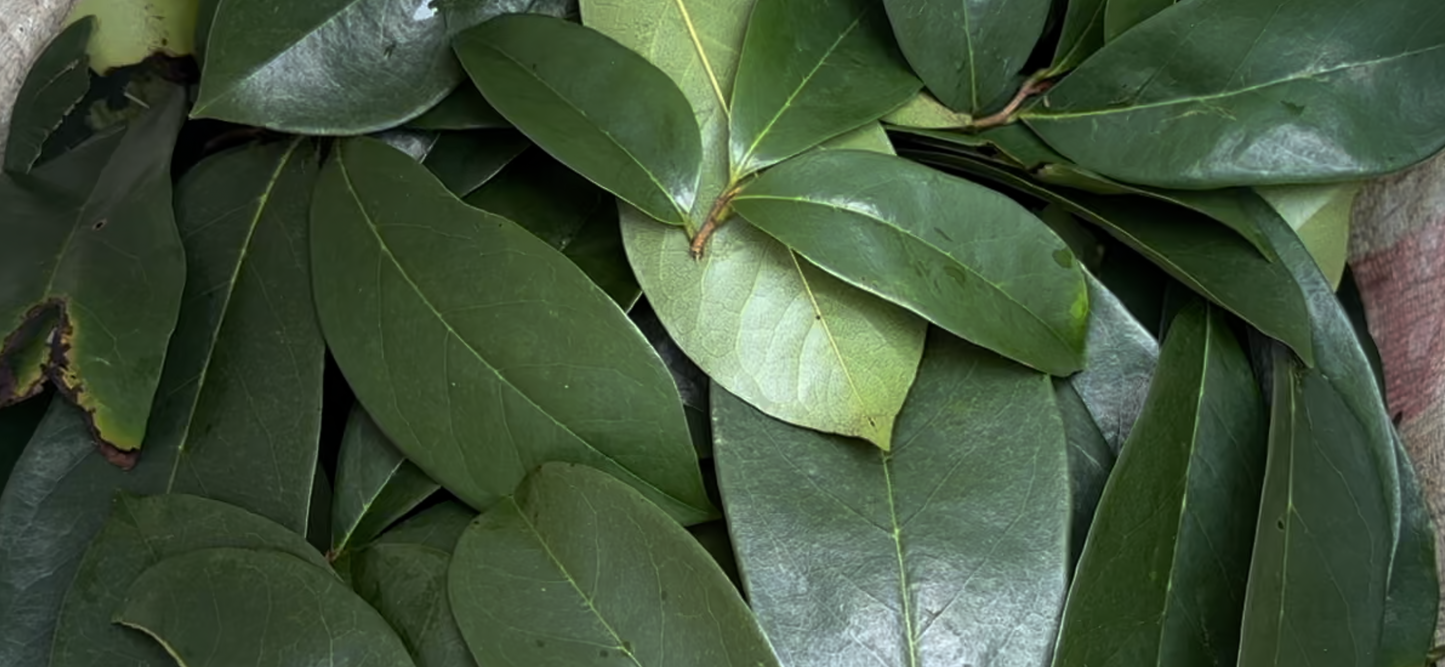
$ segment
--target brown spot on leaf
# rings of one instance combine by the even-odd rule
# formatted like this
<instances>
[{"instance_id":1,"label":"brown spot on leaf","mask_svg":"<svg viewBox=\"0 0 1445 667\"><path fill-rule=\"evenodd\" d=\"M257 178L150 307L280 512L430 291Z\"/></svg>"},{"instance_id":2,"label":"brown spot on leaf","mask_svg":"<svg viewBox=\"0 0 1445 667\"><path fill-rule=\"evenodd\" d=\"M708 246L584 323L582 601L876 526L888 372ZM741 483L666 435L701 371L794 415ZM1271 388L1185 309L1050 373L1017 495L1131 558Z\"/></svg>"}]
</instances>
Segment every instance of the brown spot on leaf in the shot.
<instances>
[{"instance_id":1,"label":"brown spot on leaf","mask_svg":"<svg viewBox=\"0 0 1445 667\"><path fill-rule=\"evenodd\" d=\"M111 464L128 471L134 467L139 458L139 451L122 450L104 439L96 425L95 408L90 405L85 387L71 367L70 353L73 346L75 330L64 301L57 300L58 318L55 332L50 341L50 361L48 370L51 381L62 395L84 413L87 427L96 443L100 454Z\"/></svg>"}]
</instances>

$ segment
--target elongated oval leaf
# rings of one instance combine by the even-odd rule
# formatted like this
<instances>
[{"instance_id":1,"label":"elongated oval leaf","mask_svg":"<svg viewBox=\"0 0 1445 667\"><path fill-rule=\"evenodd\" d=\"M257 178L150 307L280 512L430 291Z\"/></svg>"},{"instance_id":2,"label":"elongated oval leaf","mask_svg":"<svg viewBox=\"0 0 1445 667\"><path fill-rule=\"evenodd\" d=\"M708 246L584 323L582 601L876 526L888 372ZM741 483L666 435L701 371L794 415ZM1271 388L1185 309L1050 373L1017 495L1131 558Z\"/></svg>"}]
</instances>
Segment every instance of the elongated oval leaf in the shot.
<instances>
[{"instance_id":1,"label":"elongated oval leaf","mask_svg":"<svg viewBox=\"0 0 1445 667\"><path fill-rule=\"evenodd\" d=\"M1100 48L1104 43L1104 21L1108 0L1068 0L1067 7L1053 61L1049 71L1053 74L1060 74L1070 71Z\"/></svg>"},{"instance_id":2,"label":"elongated oval leaf","mask_svg":"<svg viewBox=\"0 0 1445 667\"><path fill-rule=\"evenodd\" d=\"M1387 667L1410 667L1429 664L1428 654L1433 646L1441 597L1436 536L1436 528L1409 456L1397 438L1396 456L1399 469L1402 517L1401 530L1395 549L1386 598L1381 643L1377 664Z\"/></svg>"},{"instance_id":3,"label":"elongated oval leaf","mask_svg":"<svg viewBox=\"0 0 1445 667\"><path fill-rule=\"evenodd\" d=\"M1046 372L1064 376L1083 368L1088 299L1082 270L1065 244L1031 213L1000 193L897 158L864 151L823 151L771 169L734 199L733 205L745 219L840 278L903 305L955 334Z\"/></svg>"},{"instance_id":4,"label":"elongated oval leaf","mask_svg":"<svg viewBox=\"0 0 1445 667\"><path fill-rule=\"evenodd\" d=\"M1143 21L1175 4L1176 0L1107 0L1107 7L1104 19L1104 40L1112 41Z\"/></svg>"},{"instance_id":5,"label":"elongated oval leaf","mask_svg":"<svg viewBox=\"0 0 1445 667\"><path fill-rule=\"evenodd\" d=\"M461 79L441 17L425 3L408 0L320 0L298 3L285 0L253 0L219 3L209 34L201 85L193 115L301 134L360 134L398 125L424 112L445 97Z\"/></svg>"},{"instance_id":6,"label":"elongated oval leaf","mask_svg":"<svg viewBox=\"0 0 1445 667\"><path fill-rule=\"evenodd\" d=\"M478 664L524 663L536 667L570 666L612 659L639 666L775 666L779 664L755 619L730 581L700 544L638 493L608 475L579 465L546 463L519 488L516 497L505 499L467 528L457 544L449 573L448 589L455 618Z\"/></svg>"},{"instance_id":7,"label":"elongated oval leaf","mask_svg":"<svg viewBox=\"0 0 1445 667\"><path fill-rule=\"evenodd\" d=\"M885 0L887 11L903 53L930 91L950 108L976 116L991 112L1004 105L1020 83L1016 77L1043 31L1050 7L1049 0L975 0L963 2L919 2L915 0Z\"/></svg>"},{"instance_id":8,"label":"elongated oval leaf","mask_svg":"<svg viewBox=\"0 0 1445 667\"><path fill-rule=\"evenodd\" d=\"M414 665L394 632L380 616L325 568L279 551L236 548L212 548L193 551L159 561L134 581L122 607L116 611L115 621L156 638L181 664L239 665L273 667L302 664L324 664L337 667L358 667L381 664L408 667Z\"/></svg>"},{"instance_id":9,"label":"elongated oval leaf","mask_svg":"<svg viewBox=\"0 0 1445 667\"><path fill-rule=\"evenodd\" d=\"M60 126L62 121L80 102L90 88L89 59L85 49L95 26L95 17L84 17L71 24L54 37L29 70L15 97L4 153L4 171L15 173L29 172L40 156L46 139Z\"/></svg>"},{"instance_id":10,"label":"elongated oval leaf","mask_svg":"<svg viewBox=\"0 0 1445 667\"><path fill-rule=\"evenodd\" d=\"M677 393L664 365L624 314L565 257L512 222L464 205L412 159L374 140L354 139L338 146L321 177L312 214L315 294L322 326L336 360L368 412L395 444L431 477L474 507L485 508L512 491L529 470L550 459L592 464L627 480L677 518L691 524L711 515Z\"/></svg>"},{"instance_id":11,"label":"elongated oval leaf","mask_svg":"<svg viewBox=\"0 0 1445 667\"><path fill-rule=\"evenodd\" d=\"M730 132L731 165L734 180L796 155L828 139L876 120L911 97L921 86L898 51L881 6L872 0L759 0L751 14L733 93Z\"/></svg>"},{"instance_id":12,"label":"elongated oval leaf","mask_svg":"<svg viewBox=\"0 0 1445 667\"><path fill-rule=\"evenodd\" d=\"M429 509L398 526L356 553L351 566L353 588L390 623L409 650L418 667L467 667L476 665L453 616L447 590L447 575L458 538L477 514L459 504L450 502Z\"/></svg>"},{"instance_id":13,"label":"elongated oval leaf","mask_svg":"<svg viewBox=\"0 0 1445 667\"><path fill-rule=\"evenodd\" d=\"M1160 353L1159 368L1142 415L1118 459L1102 497L1065 606L1055 661L1056 665L1119 664L1143 665L1230 664L1235 658L1264 463L1268 427L1263 401L1246 357L1218 313L1196 302L1176 316Z\"/></svg>"},{"instance_id":14,"label":"elongated oval leaf","mask_svg":"<svg viewBox=\"0 0 1445 667\"><path fill-rule=\"evenodd\" d=\"M1116 461L1117 454L1105 437L1078 393L1069 382L1056 379L1054 383L1055 397L1064 426L1068 444L1068 461L1071 481L1072 517L1070 528L1070 565L1076 565L1082 553L1103 490Z\"/></svg>"},{"instance_id":15,"label":"elongated oval leaf","mask_svg":"<svg viewBox=\"0 0 1445 667\"><path fill-rule=\"evenodd\" d=\"M1086 341L1087 361L1082 371L1070 377L1068 381L1078 393L1113 453L1117 454L1127 439L1144 405L1151 381L1155 374L1159 353L1158 342L1130 313L1122 302L1092 275L1086 274L1091 310Z\"/></svg>"},{"instance_id":16,"label":"elongated oval leaf","mask_svg":"<svg viewBox=\"0 0 1445 667\"><path fill-rule=\"evenodd\" d=\"M1124 181L1167 187L1202 189L1239 185L1354 180L1399 170L1445 148L1445 93L1438 84L1438 72L1445 67L1445 17L1434 0L1391 0L1366 4L1343 0L1300 3L1287 0L1213 0L1180 3L1111 42L1021 116L1058 150L1082 166Z\"/></svg>"},{"instance_id":17,"label":"elongated oval leaf","mask_svg":"<svg viewBox=\"0 0 1445 667\"><path fill-rule=\"evenodd\" d=\"M359 405L352 409L342 439L337 466L335 495L332 507L330 557L334 559L352 549L366 544L437 491L439 485L412 463L403 457Z\"/></svg>"},{"instance_id":18,"label":"elongated oval leaf","mask_svg":"<svg viewBox=\"0 0 1445 667\"><path fill-rule=\"evenodd\" d=\"M119 664L131 666L170 667L175 661L160 645L145 636L112 624L112 616L120 608L132 583L150 567L167 558L202 549L225 547L272 550L287 553L324 571L327 562L299 535L263 518L224 503L186 495L165 495L142 498L122 493L116 497L109 520L84 555L64 603L54 641L51 667L108 667Z\"/></svg>"},{"instance_id":19,"label":"elongated oval leaf","mask_svg":"<svg viewBox=\"0 0 1445 667\"><path fill-rule=\"evenodd\" d=\"M457 36L456 50L473 82L502 115L541 147L584 176L663 222L686 225L697 194L701 156L701 139L688 101L669 78L644 58L598 32L558 19L537 15L518 14L499 17Z\"/></svg>"},{"instance_id":20,"label":"elongated oval leaf","mask_svg":"<svg viewBox=\"0 0 1445 667\"><path fill-rule=\"evenodd\" d=\"M506 129L487 132L443 132L429 149L422 162L451 191L459 197L464 197L479 188L496 175L530 146L529 142L518 133Z\"/></svg>"},{"instance_id":21,"label":"elongated oval leaf","mask_svg":"<svg viewBox=\"0 0 1445 667\"><path fill-rule=\"evenodd\" d=\"M116 461L129 466L144 436L185 281L185 260L171 205L170 155L183 118L183 92L169 85L162 99L123 133L100 138L49 163L21 181L0 175L0 238L0 286L0 330L6 337L0 357L7 357L26 342L12 334L49 309L59 317L51 373L58 386L90 415L94 430L101 440L119 451Z\"/></svg>"},{"instance_id":22,"label":"elongated oval leaf","mask_svg":"<svg viewBox=\"0 0 1445 667\"><path fill-rule=\"evenodd\" d=\"M891 453L772 420L716 386L712 395L719 482L750 601L784 663L793 667L885 665L1041 665L1051 649L1069 566L1070 481L1065 436L1049 379L935 330L897 430L898 444Z\"/></svg>"}]
</instances>

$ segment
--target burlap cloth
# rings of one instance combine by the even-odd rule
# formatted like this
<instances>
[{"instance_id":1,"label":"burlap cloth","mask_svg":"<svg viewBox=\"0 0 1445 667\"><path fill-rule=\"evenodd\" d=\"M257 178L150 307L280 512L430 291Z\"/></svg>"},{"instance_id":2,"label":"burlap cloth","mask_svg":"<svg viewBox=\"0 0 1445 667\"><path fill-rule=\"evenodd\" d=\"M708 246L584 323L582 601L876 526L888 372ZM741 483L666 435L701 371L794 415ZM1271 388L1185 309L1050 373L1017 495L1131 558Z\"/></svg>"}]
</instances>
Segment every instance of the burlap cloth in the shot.
<instances>
[{"instance_id":1,"label":"burlap cloth","mask_svg":"<svg viewBox=\"0 0 1445 667\"><path fill-rule=\"evenodd\" d=\"M1427 493L1437 525L1445 525L1445 159L1445 154L1411 171L1371 183L1357 201L1349 256L1383 360L1390 414L1401 416L1400 428ZM14 95L34 58L61 22L75 0L0 0L0 151L9 122ZM1445 555L1445 531L1441 531L1440 552Z\"/></svg>"}]
</instances>

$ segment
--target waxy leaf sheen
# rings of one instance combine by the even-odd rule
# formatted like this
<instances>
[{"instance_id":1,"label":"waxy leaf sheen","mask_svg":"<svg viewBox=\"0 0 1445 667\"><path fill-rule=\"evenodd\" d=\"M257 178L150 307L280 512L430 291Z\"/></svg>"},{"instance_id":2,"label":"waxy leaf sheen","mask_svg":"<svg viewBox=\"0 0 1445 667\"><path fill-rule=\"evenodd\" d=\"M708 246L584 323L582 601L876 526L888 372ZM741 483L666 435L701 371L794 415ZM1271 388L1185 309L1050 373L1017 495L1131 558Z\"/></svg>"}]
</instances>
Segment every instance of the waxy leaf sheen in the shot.
<instances>
[{"instance_id":1,"label":"waxy leaf sheen","mask_svg":"<svg viewBox=\"0 0 1445 667\"><path fill-rule=\"evenodd\" d=\"M773 420L714 385L712 396L716 456L720 487L748 597L784 664L794 667L856 667L883 665L1042 665L1051 651L1069 571L1070 477L1066 437L1049 378L936 330L931 334L918 379L898 420L895 448L890 452Z\"/></svg>"},{"instance_id":2,"label":"waxy leaf sheen","mask_svg":"<svg viewBox=\"0 0 1445 667\"><path fill-rule=\"evenodd\" d=\"M438 490L439 485L403 456L386 437L361 407L355 406L349 416L339 451L334 496L332 506L329 557L335 559L354 548L367 544Z\"/></svg>"},{"instance_id":3,"label":"waxy leaf sheen","mask_svg":"<svg viewBox=\"0 0 1445 667\"><path fill-rule=\"evenodd\" d=\"M511 124L504 119L485 99L470 81L465 81L448 96L421 115L408 122L407 127L422 130L456 130L501 129L511 128Z\"/></svg>"},{"instance_id":4,"label":"waxy leaf sheen","mask_svg":"<svg viewBox=\"0 0 1445 667\"><path fill-rule=\"evenodd\" d=\"M81 101L90 88L90 72L86 46L96 24L95 17L84 17L71 24L54 37L29 70L16 95L4 149L4 171L14 173L29 172L40 157L46 140Z\"/></svg>"},{"instance_id":5,"label":"waxy leaf sheen","mask_svg":"<svg viewBox=\"0 0 1445 667\"><path fill-rule=\"evenodd\" d=\"M681 521L694 524L711 516L675 386L660 359L618 307L564 256L509 220L466 206L409 157L372 139L353 139L337 146L322 173L312 213L313 266L317 309L332 353L367 412L405 455L443 486L474 507L485 508L512 491L529 470L551 459L591 464L631 483Z\"/></svg>"},{"instance_id":6,"label":"waxy leaf sheen","mask_svg":"<svg viewBox=\"0 0 1445 667\"><path fill-rule=\"evenodd\" d=\"M1089 292L1090 312L1085 349L1087 359L1083 370L1069 378L1068 382L1078 393L1112 452L1117 454L1129 436L1135 422L1143 408L1156 367L1159 354L1159 346L1153 335L1138 322L1121 301L1093 276L1086 273Z\"/></svg>"},{"instance_id":7,"label":"waxy leaf sheen","mask_svg":"<svg viewBox=\"0 0 1445 667\"><path fill-rule=\"evenodd\" d=\"M576 464L548 463L527 478L514 497L505 498L465 530L453 555L448 580L451 605L461 632L479 665L517 664L532 667L569 667L618 661L638 667L778 667L769 642L732 582L697 541L645 498L610 475Z\"/></svg>"},{"instance_id":8,"label":"waxy leaf sheen","mask_svg":"<svg viewBox=\"0 0 1445 667\"><path fill-rule=\"evenodd\" d=\"M1089 300L1082 270L1067 246L1032 214L1009 198L988 188L894 157L868 151L822 151L792 160L766 172L734 198L733 205L742 217L839 278L904 306L957 335L1033 367L1059 376L1082 369Z\"/></svg>"},{"instance_id":9,"label":"waxy leaf sheen","mask_svg":"<svg viewBox=\"0 0 1445 667\"><path fill-rule=\"evenodd\" d=\"M1107 6L1104 19L1104 41L1112 41L1133 27L1175 4L1177 0L1107 0Z\"/></svg>"},{"instance_id":10,"label":"waxy leaf sheen","mask_svg":"<svg viewBox=\"0 0 1445 667\"><path fill-rule=\"evenodd\" d=\"M458 35L455 49L470 77L486 98L506 119L549 153L579 173L662 222L692 227L690 212L698 193L702 141L689 102L668 77L644 58L595 30L550 17L526 13L498 17Z\"/></svg>"},{"instance_id":11,"label":"waxy leaf sheen","mask_svg":"<svg viewBox=\"0 0 1445 667\"><path fill-rule=\"evenodd\" d=\"M527 149L531 144L521 134L508 130L442 132L428 150L422 162L449 190L459 197L465 197L486 183Z\"/></svg>"}]
</instances>

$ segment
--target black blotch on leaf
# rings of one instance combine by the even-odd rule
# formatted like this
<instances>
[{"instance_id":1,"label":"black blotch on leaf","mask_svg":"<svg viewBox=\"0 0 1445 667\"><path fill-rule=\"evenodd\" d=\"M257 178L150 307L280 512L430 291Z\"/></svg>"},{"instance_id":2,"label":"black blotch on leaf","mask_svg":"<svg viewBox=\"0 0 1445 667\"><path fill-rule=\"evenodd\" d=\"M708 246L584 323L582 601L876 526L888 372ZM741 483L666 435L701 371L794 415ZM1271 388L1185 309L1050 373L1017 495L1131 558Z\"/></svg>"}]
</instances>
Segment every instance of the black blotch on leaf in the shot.
<instances>
[{"instance_id":1,"label":"black blotch on leaf","mask_svg":"<svg viewBox=\"0 0 1445 667\"><path fill-rule=\"evenodd\" d=\"M102 218L92 223L92 229L96 231L102 230L108 223L108 218Z\"/></svg>"},{"instance_id":2,"label":"black blotch on leaf","mask_svg":"<svg viewBox=\"0 0 1445 667\"><path fill-rule=\"evenodd\" d=\"M1285 521L1283 517L1282 517L1277 520L1277 528L1282 531L1285 530Z\"/></svg>"}]
</instances>

